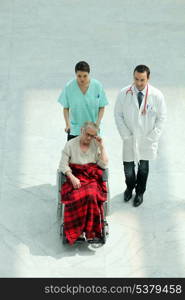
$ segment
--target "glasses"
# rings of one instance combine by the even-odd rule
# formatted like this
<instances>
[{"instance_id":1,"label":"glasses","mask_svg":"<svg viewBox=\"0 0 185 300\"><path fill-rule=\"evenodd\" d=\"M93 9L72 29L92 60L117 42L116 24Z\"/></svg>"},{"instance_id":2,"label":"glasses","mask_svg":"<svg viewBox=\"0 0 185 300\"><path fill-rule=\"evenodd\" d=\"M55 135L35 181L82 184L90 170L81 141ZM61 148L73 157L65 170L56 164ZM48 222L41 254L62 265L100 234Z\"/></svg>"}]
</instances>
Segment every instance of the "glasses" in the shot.
<instances>
[{"instance_id":1,"label":"glasses","mask_svg":"<svg viewBox=\"0 0 185 300\"><path fill-rule=\"evenodd\" d=\"M85 131L85 134L87 137L94 138L96 137L96 133L95 135L89 134L89 133Z\"/></svg>"}]
</instances>

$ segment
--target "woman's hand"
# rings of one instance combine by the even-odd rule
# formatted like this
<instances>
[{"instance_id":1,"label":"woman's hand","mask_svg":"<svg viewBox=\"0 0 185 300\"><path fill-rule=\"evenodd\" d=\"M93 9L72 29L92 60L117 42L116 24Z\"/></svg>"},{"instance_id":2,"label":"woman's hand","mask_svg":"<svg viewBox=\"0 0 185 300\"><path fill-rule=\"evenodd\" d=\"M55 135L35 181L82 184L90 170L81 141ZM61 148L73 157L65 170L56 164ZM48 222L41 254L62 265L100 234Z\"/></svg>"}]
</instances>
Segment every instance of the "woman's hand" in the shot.
<instances>
[{"instance_id":1,"label":"woman's hand","mask_svg":"<svg viewBox=\"0 0 185 300\"><path fill-rule=\"evenodd\" d=\"M68 124L65 128L65 132L68 133L70 132L70 126Z\"/></svg>"},{"instance_id":2,"label":"woman's hand","mask_svg":"<svg viewBox=\"0 0 185 300\"><path fill-rule=\"evenodd\" d=\"M76 189L77 189L81 187L81 185L80 181L77 177L73 176L71 179L72 184L75 190Z\"/></svg>"},{"instance_id":3,"label":"woman's hand","mask_svg":"<svg viewBox=\"0 0 185 300\"><path fill-rule=\"evenodd\" d=\"M107 164L108 163L108 159L105 149L103 141L101 137L97 136L96 135L95 139L97 143L100 150L100 154L99 158L103 161L104 164Z\"/></svg>"},{"instance_id":4,"label":"woman's hand","mask_svg":"<svg viewBox=\"0 0 185 300\"><path fill-rule=\"evenodd\" d=\"M95 136L95 139L99 147L102 148L103 146L103 141L101 137L99 136Z\"/></svg>"},{"instance_id":5,"label":"woman's hand","mask_svg":"<svg viewBox=\"0 0 185 300\"><path fill-rule=\"evenodd\" d=\"M70 180L75 190L76 189L77 189L81 187L81 184L79 179L73 175L71 171L68 171L65 173L67 177L69 177Z\"/></svg>"}]
</instances>

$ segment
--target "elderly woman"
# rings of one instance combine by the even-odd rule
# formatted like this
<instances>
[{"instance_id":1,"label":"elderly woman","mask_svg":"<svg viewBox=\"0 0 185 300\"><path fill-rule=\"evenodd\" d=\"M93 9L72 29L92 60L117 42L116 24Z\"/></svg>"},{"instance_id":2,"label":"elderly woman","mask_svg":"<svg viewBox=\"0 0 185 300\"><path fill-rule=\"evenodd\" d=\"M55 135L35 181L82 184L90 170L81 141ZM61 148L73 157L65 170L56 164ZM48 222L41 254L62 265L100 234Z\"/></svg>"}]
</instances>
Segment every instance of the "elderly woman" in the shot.
<instances>
[{"instance_id":1,"label":"elderly woman","mask_svg":"<svg viewBox=\"0 0 185 300\"><path fill-rule=\"evenodd\" d=\"M59 171L63 172L67 177L67 181L63 184L61 192L62 201L65 205L64 216L64 231L67 239L70 244L73 244L77 239L81 238L85 233L85 237L90 243L95 238L101 238L102 234L102 229L104 216L103 215L103 203L107 197L107 191L105 182L102 181L102 177L103 169L107 168L108 160L103 143L103 142L101 137L97 136L98 128L96 124L92 122L86 122L81 130L81 135L74 138L67 142L62 152L62 155L59 166Z\"/></svg>"}]
</instances>

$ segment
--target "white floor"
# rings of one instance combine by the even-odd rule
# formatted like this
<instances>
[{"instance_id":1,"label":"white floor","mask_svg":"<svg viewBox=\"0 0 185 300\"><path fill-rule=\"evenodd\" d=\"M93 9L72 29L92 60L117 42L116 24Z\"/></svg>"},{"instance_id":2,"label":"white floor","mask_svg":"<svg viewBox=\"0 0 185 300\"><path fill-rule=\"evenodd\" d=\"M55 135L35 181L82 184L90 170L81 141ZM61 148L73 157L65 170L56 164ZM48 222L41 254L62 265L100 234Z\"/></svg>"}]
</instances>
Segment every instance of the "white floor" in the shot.
<instances>
[{"instance_id":1,"label":"white floor","mask_svg":"<svg viewBox=\"0 0 185 300\"><path fill-rule=\"evenodd\" d=\"M185 277L185 161L184 157L185 139L184 131L185 125L185 91L184 82L185 58L184 54L185 42L184 36L185 28L185 2L181 0L154 1L140 0L100 0L91 1L81 0L31 0L0 0L0 190L0 277ZM103 82L110 104L107 108L103 123L104 137L110 161L110 186L112 211L109 219L110 235L106 245L96 248L86 245L69 247L63 246L59 236L56 217L56 171L61 151L66 139L61 109L56 100L64 84L75 75L73 71L75 63L83 59L90 63L92 70L92 76ZM168 108L168 120L165 131L161 140L158 159L150 164L150 173L143 205L137 208L133 207L131 202L123 203L123 192L125 188L121 156L121 141L115 127L113 116L113 109L116 96L120 88L132 82L132 73L135 66L142 63L151 67L151 83L162 90L165 96Z\"/></svg>"}]
</instances>

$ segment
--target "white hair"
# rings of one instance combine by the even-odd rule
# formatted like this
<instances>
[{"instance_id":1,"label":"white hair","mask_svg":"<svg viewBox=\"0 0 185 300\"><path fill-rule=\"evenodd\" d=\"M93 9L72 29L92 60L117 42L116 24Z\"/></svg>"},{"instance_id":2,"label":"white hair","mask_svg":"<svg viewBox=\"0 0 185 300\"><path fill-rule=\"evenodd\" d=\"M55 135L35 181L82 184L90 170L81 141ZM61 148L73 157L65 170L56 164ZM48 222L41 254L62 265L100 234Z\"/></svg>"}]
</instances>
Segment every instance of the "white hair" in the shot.
<instances>
[{"instance_id":1,"label":"white hair","mask_svg":"<svg viewBox=\"0 0 185 300\"><path fill-rule=\"evenodd\" d=\"M85 122L82 128L84 128L86 131L87 128L91 128L95 130L96 130L97 134L99 130L99 128L97 124L93 122L88 121L86 122Z\"/></svg>"}]
</instances>

